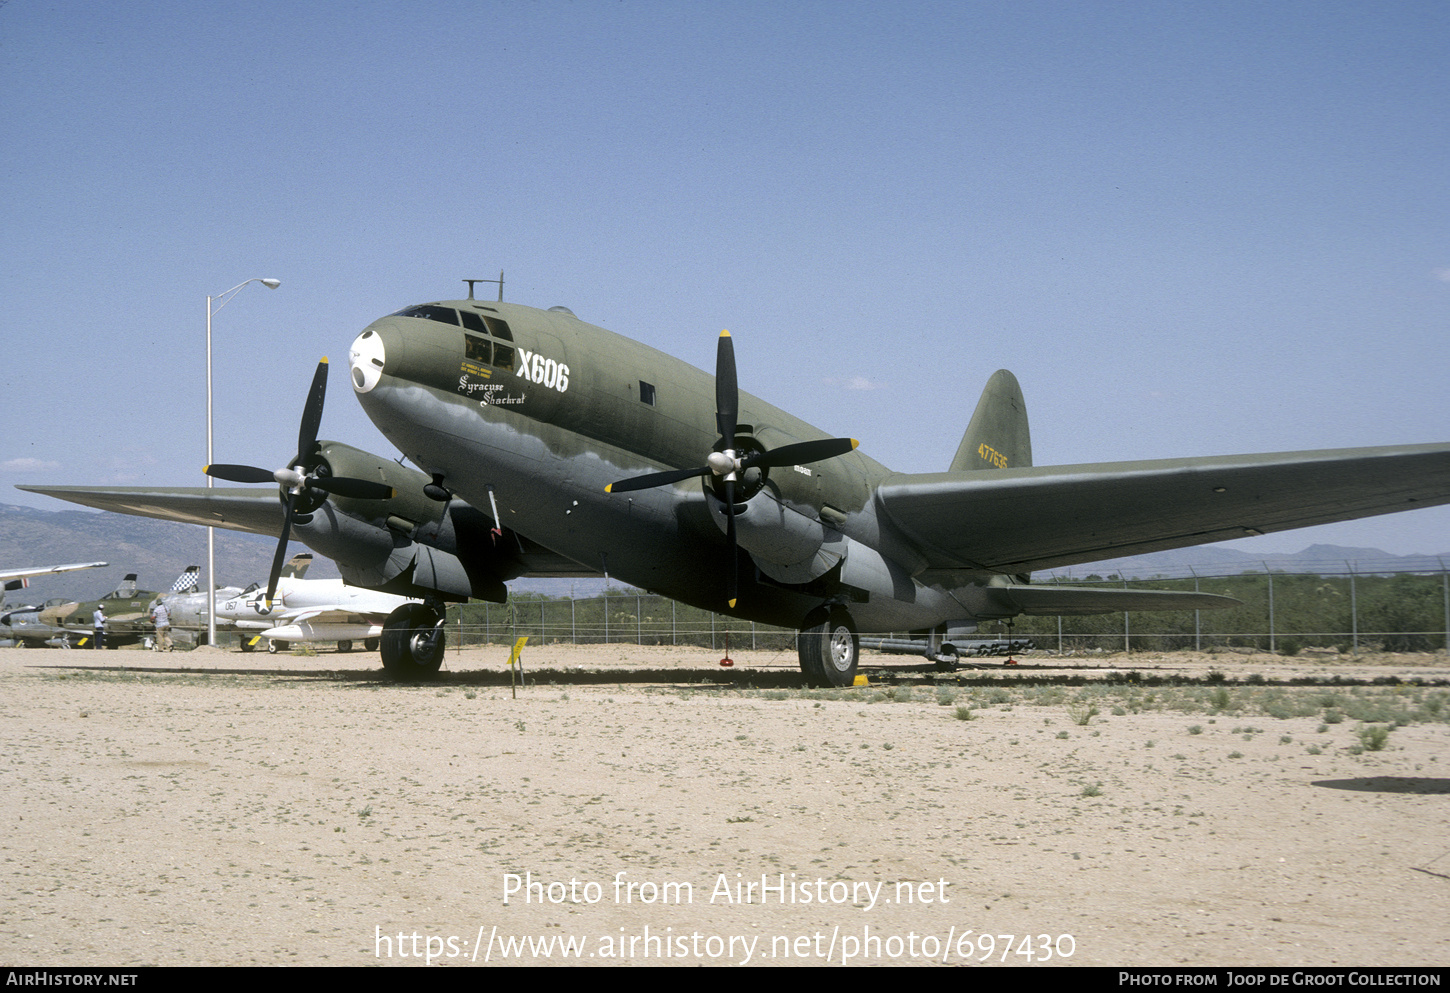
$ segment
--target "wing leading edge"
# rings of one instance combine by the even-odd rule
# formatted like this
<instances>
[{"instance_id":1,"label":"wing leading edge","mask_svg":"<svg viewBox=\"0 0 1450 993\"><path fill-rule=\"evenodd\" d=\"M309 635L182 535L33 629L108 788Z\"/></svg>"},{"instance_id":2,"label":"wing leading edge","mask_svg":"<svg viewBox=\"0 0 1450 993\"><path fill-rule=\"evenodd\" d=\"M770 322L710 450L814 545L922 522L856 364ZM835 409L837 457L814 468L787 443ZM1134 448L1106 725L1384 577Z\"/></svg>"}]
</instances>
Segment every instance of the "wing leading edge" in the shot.
<instances>
[{"instance_id":1,"label":"wing leading edge","mask_svg":"<svg viewBox=\"0 0 1450 993\"><path fill-rule=\"evenodd\" d=\"M1014 574L1450 503L1450 444L1434 444L927 474L893 474L878 488L875 499L885 518L920 551L929 569L976 570Z\"/></svg>"}]
</instances>

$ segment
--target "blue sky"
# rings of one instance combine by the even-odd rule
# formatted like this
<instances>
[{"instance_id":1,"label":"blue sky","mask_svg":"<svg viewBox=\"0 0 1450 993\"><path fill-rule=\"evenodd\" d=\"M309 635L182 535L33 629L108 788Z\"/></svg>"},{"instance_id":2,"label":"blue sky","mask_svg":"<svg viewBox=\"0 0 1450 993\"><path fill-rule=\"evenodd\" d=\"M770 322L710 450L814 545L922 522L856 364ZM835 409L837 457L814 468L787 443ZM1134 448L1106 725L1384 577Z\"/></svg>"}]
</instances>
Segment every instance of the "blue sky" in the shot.
<instances>
[{"instance_id":1,"label":"blue sky","mask_svg":"<svg viewBox=\"0 0 1450 993\"><path fill-rule=\"evenodd\" d=\"M341 367L349 341L369 321L408 304L465 295L461 278L506 276L506 299L575 313L709 368L720 328L735 334L742 385L906 472L945 469L989 373L1011 367L1027 395L1038 464L1445 440L1450 291L1450 6L1424 2L604 3L119 3L12 0L0 8L0 212L4 361L0 368L0 501L58 509L65 505L11 489L14 483L201 485L206 298L254 275L281 278L278 291L249 285L215 319L216 460L273 466L291 453L305 388L320 355L336 364L322 436L393 453L353 400ZM1450 508L1237 542L1269 553L1323 541L1403 552L1450 552Z\"/></svg>"}]
</instances>

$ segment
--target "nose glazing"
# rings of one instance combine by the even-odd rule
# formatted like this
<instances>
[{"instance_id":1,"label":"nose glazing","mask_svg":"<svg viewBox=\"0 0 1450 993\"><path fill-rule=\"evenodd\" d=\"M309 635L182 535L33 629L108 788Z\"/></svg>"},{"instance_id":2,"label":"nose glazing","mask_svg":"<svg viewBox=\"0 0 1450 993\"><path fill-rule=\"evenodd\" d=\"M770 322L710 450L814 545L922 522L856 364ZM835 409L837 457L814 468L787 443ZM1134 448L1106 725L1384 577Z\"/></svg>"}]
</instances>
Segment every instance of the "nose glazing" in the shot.
<instances>
[{"instance_id":1,"label":"nose glazing","mask_svg":"<svg viewBox=\"0 0 1450 993\"><path fill-rule=\"evenodd\" d=\"M384 345L381 336L372 330L365 330L353 341L349 355L350 373L354 390L358 393L367 393L376 386L384 370L386 357Z\"/></svg>"}]
</instances>

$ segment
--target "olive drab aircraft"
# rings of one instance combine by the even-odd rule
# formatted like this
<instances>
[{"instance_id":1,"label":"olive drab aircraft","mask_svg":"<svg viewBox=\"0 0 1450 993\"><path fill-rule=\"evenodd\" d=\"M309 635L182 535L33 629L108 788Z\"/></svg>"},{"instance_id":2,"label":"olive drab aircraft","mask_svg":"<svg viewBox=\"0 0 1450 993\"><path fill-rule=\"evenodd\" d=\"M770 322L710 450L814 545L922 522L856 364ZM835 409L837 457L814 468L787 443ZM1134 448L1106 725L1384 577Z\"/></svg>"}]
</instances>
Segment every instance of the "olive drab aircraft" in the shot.
<instances>
[{"instance_id":1,"label":"olive drab aircraft","mask_svg":"<svg viewBox=\"0 0 1450 993\"><path fill-rule=\"evenodd\" d=\"M852 439L834 438L738 387L734 337L720 334L713 374L578 318L571 311L474 300L413 305L374 322L354 338L347 363L355 396L378 428L422 473L337 442L317 440L328 369L322 360L305 404L296 452L280 470L216 464L206 470L223 481L275 483L281 490L21 487L104 509L280 535L272 587L291 534L335 561L347 582L421 599L390 614L381 639L383 666L397 678L426 677L440 666L444 603L471 597L503 601L506 581L520 576L604 574L686 603L800 631L799 664L812 685L848 685L857 672L860 632L910 631L931 641L950 629L1025 614L1078 614L1226 606L1235 601L1206 594L1033 585L1032 571L1450 503L1450 445L1437 444L1058 466L1033 465L1025 403L1017 379L1004 369L991 375L955 455L942 473L898 474L865 454Z\"/></svg>"},{"instance_id":2,"label":"olive drab aircraft","mask_svg":"<svg viewBox=\"0 0 1450 993\"><path fill-rule=\"evenodd\" d=\"M53 599L34 611L11 613L7 619L10 636L17 645L91 648L94 635L94 613L99 607L105 618L105 647L111 648L140 643L150 637L155 628L150 615L150 605L158 595L155 591L138 590L136 574L127 574L113 591L96 600L82 602ZM199 570L197 566L189 566L170 588L174 591L195 590Z\"/></svg>"}]
</instances>

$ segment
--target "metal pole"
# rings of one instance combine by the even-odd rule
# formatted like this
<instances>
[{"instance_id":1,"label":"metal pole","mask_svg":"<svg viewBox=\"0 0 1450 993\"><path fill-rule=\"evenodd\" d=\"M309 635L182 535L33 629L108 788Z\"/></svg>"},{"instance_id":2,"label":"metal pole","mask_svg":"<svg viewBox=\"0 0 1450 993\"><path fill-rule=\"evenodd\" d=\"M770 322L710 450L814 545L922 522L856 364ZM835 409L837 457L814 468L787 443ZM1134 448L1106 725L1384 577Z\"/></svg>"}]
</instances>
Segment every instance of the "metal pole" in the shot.
<instances>
[{"instance_id":1,"label":"metal pole","mask_svg":"<svg viewBox=\"0 0 1450 993\"><path fill-rule=\"evenodd\" d=\"M1269 638L1269 649L1272 654L1276 651L1275 630L1274 592L1272 575L1266 562L1263 563L1268 583Z\"/></svg>"},{"instance_id":2,"label":"metal pole","mask_svg":"<svg viewBox=\"0 0 1450 993\"><path fill-rule=\"evenodd\" d=\"M260 282L274 290L281 284L279 279L253 277L216 296L207 295L206 344L206 463L209 467L213 461L213 398L212 375L212 332L213 300L221 301L214 311L218 311L229 302L229 297L251 282ZM216 629L214 605L216 588L214 542L214 526L207 525L207 578L206 603L208 618L208 629L207 643L214 647L216 643ZM212 477L207 475L206 487L211 490L214 486Z\"/></svg>"},{"instance_id":3,"label":"metal pole","mask_svg":"<svg viewBox=\"0 0 1450 993\"><path fill-rule=\"evenodd\" d=\"M1195 616L1195 651L1201 651L1201 610L1196 608L1194 612ZM1200 592L1200 582L1195 570L1190 566L1190 570L1194 577L1195 581L1195 593Z\"/></svg>"},{"instance_id":4,"label":"metal pole","mask_svg":"<svg viewBox=\"0 0 1450 993\"><path fill-rule=\"evenodd\" d=\"M1351 563L1345 562L1350 574L1351 584L1352 636L1352 654L1358 655L1358 634L1356 577Z\"/></svg>"}]
</instances>

